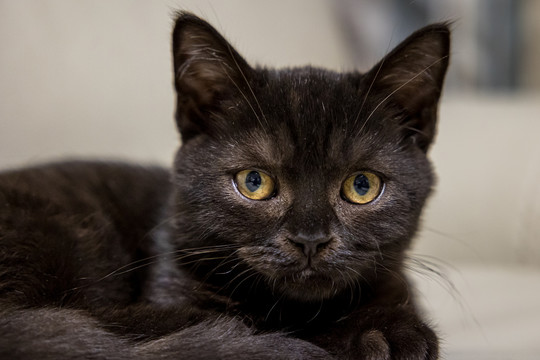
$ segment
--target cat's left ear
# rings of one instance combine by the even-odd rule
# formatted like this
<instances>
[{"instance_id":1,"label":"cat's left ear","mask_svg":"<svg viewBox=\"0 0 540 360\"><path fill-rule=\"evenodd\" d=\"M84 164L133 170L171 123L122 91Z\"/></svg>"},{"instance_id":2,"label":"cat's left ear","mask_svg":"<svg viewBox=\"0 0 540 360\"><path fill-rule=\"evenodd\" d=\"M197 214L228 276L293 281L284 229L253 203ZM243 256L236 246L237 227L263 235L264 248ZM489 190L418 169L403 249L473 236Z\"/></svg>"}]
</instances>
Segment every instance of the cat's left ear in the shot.
<instances>
[{"instance_id":1,"label":"cat's left ear","mask_svg":"<svg viewBox=\"0 0 540 360\"><path fill-rule=\"evenodd\" d=\"M224 112L224 108L243 94L249 93L246 89L253 70L247 63L221 35L207 22L189 13L178 13L173 33L172 46L175 81L175 86L177 94L177 105L176 118L178 127L185 141L200 133L210 133L220 127L219 120L225 116L214 116Z\"/></svg>"},{"instance_id":2,"label":"cat's left ear","mask_svg":"<svg viewBox=\"0 0 540 360\"><path fill-rule=\"evenodd\" d=\"M450 44L450 32L448 24L441 23L431 25L421 29L411 35L386 56L367 74L366 78L372 93L377 92L381 98L375 106L384 106L389 104L397 107L402 114L400 126L407 137L411 138L423 151L427 151L435 135L438 105L449 60Z\"/></svg>"}]
</instances>

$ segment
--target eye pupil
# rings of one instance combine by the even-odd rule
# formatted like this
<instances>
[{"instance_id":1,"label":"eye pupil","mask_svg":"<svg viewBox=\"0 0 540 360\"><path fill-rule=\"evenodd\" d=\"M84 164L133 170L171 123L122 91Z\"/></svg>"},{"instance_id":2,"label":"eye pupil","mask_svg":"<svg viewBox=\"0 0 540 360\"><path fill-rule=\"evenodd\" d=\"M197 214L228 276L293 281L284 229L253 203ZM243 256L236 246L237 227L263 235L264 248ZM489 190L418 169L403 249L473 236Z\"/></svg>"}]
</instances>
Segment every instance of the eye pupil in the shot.
<instances>
[{"instance_id":1,"label":"eye pupil","mask_svg":"<svg viewBox=\"0 0 540 360\"><path fill-rule=\"evenodd\" d=\"M259 189L262 183L262 179L260 174L256 171L252 171L247 174L247 175L245 179L245 184L248 190L252 192L254 192L258 189Z\"/></svg>"},{"instance_id":2,"label":"eye pupil","mask_svg":"<svg viewBox=\"0 0 540 360\"><path fill-rule=\"evenodd\" d=\"M275 189L275 184L272 178L264 172L255 170L247 169L249 170L243 170L237 173L234 180L238 191L245 197L252 200L265 200L273 197Z\"/></svg>"},{"instance_id":3,"label":"eye pupil","mask_svg":"<svg viewBox=\"0 0 540 360\"><path fill-rule=\"evenodd\" d=\"M342 185L341 194L344 199L345 200L353 204L365 205L371 202L377 198L382 192L384 185L381 178L377 175L368 171L362 171L348 177Z\"/></svg>"},{"instance_id":4,"label":"eye pupil","mask_svg":"<svg viewBox=\"0 0 540 360\"><path fill-rule=\"evenodd\" d=\"M367 194L370 188L370 183L368 178L363 174L360 174L355 177L354 182L354 188L356 192L360 195L363 195Z\"/></svg>"}]
</instances>

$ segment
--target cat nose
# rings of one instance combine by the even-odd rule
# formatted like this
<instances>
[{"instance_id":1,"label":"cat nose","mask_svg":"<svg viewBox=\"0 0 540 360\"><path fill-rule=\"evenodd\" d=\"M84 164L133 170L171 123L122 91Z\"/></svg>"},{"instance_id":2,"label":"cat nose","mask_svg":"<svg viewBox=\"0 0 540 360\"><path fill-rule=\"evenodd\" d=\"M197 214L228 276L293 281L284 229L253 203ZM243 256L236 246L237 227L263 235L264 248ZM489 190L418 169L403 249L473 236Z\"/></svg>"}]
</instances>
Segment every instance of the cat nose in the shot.
<instances>
[{"instance_id":1,"label":"cat nose","mask_svg":"<svg viewBox=\"0 0 540 360\"><path fill-rule=\"evenodd\" d=\"M295 236L288 237L288 239L295 247L299 248L303 252L306 257L311 258L324 248L330 243L332 239L328 236L324 234L320 233L321 234L311 235L299 234Z\"/></svg>"}]
</instances>

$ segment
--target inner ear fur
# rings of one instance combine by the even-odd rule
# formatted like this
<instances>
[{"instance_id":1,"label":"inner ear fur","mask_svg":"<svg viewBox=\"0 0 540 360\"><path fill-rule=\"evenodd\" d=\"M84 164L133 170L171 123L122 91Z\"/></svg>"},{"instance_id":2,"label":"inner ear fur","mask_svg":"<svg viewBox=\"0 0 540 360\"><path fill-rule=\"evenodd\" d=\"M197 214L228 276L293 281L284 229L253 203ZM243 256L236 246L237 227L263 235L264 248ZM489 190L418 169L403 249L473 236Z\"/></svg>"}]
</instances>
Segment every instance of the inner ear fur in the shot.
<instances>
[{"instance_id":1,"label":"inner ear fur","mask_svg":"<svg viewBox=\"0 0 540 360\"><path fill-rule=\"evenodd\" d=\"M245 87L252 70L247 63L227 41L207 22L189 13L179 13L175 25L173 33L172 46L175 81L175 86L177 94L177 124L184 140L210 127L209 112L218 111L224 101L232 99Z\"/></svg>"}]
</instances>

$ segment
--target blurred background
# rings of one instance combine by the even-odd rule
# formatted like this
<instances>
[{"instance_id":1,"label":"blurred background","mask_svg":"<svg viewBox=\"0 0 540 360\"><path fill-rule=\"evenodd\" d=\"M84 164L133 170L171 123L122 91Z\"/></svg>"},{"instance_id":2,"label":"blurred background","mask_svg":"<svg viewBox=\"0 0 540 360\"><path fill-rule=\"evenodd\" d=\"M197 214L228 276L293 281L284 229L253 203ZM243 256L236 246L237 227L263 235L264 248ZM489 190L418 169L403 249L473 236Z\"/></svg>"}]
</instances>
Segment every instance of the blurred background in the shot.
<instances>
[{"instance_id":1,"label":"blurred background","mask_svg":"<svg viewBox=\"0 0 540 360\"><path fill-rule=\"evenodd\" d=\"M153 1L139 0L0 0L0 170L66 158L103 158L169 164L179 141L173 121L174 103L169 38L175 9L190 10L213 23L251 63L269 66L316 65L338 70L366 70L411 32L434 21L452 21L453 37L451 65L441 107L438 139L431 153L440 182L425 212L424 227L411 254L411 271L427 313L444 337L444 359L536 359L540 350L540 145L540 2L531 0L296 0L292 1L230 0ZM442 273L435 276L428 268Z\"/></svg>"}]
</instances>

